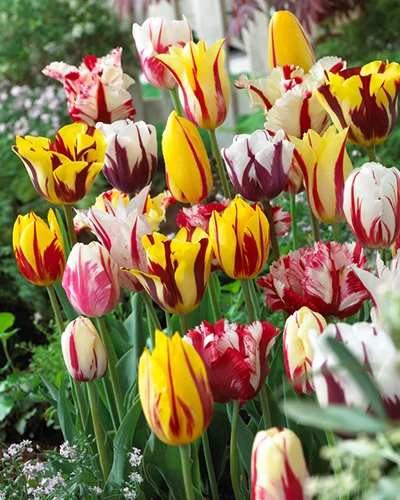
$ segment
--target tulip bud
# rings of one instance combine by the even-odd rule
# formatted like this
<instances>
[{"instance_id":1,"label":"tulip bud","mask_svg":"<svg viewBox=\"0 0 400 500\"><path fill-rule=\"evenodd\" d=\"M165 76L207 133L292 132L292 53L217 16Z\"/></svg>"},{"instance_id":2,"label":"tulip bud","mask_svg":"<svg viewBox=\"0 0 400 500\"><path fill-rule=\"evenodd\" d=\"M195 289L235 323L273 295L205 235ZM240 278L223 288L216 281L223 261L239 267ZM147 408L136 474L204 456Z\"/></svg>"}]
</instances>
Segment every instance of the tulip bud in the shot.
<instances>
[{"instance_id":1,"label":"tulip bud","mask_svg":"<svg viewBox=\"0 0 400 500\"><path fill-rule=\"evenodd\" d=\"M32 283L41 286L49 286L59 281L63 275L66 263L63 243L60 228L55 215L51 208L48 213L48 225L39 217L33 212L23 216L18 216L13 229L13 247L18 267L23 276Z\"/></svg>"},{"instance_id":2,"label":"tulip bud","mask_svg":"<svg viewBox=\"0 0 400 500\"><path fill-rule=\"evenodd\" d=\"M139 361L138 378L139 392L142 406L148 425L160 440L169 445L178 446L194 442L201 436L208 426L211 420L213 411L213 401L204 364L197 352L176 333L171 339L165 334L157 330L155 338L155 347L152 353L145 349Z\"/></svg>"},{"instance_id":3,"label":"tulip bud","mask_svg":"<svg viewBox=\"0 0 400 500\"><path fill-rule=\"evenodd\" d=\"M294 388L299 392L306 394L314 390L312 378L312 373L313 349L309 337L310 330L320 335L328 325L322 315L311 310L307 307L303 307L289 317L286 321L283 337L284 361L287 376Z\"/></svg>"},{"instance_id":4,"label":"tulip bud","mask_svg":"<svg viewBox=\"0 0 400 500\"><path fill-rule=\"evenodd\" d=\"M107 180L112 186L121 191L126 193L133 194L139 191L152 182L157 166L157 137L154 125L146 125L145 122L141 121L135 123L130 120L121 120L110 124L97 123L97 127L104 135L107 141L106 155L104 167L102 171Z\"/></svg>"},{"instance_id":5,"label":"tulip bud","mask_svg":"<svg viewBox=\"0 0 400 500\"><path fill-rule=\"evenodd\" d=\"M81 314L92 317L99 317L108 314L115 308L118 303L120 295L120 285L118 275L119 268L111 258L108 251L97 242L91 242L88 246L78 242L72 249L67 261L67 264L63 278L62 285L65 290L69 300L74 309Z\"/></svg>"},{"instance_id":6,"label":"tulip bud","mask_svg":"<svg viewBox=\"0 0 400 500\"><path fill-rule=\"evenodd\" d=\"M308 472L300 440L294 432L286 428L280 429L275 427L257 433L253 444L251 470L252 491L251 500L287 500L291 498L302 499L307 498L304 488L304 483L308 476Z\"/></svg>"},{"instance_id":7,"label":"tulip bud","mask_svg":"<svg viewBox=\"0 0 400 500\"><path fill-rule=\"evenodd\" d=\"M162 138L162 149L165 162L166 176L168 187L174 197L179 201L185 203L197 203L205 199L211 192L213 185L213 181L211 169L205 147L197 128L189 121L184 118L179 117L174 110L169 117Z\"/></svg>"},{"instance_id":8,"label":"tulip bud","mask_svg":"<svg viewBox=\"0 0 400 500\"><path fill-rule=\"evenodd\" d=\"M291 167L292 155L295 146L285 139L284 131L279 131L273 138L265 130L257 130L252 135L244 134L236 136L232 145L228 148L223 148L222 153L231 182L239 194L250 201L259 201L270 200L278 196L283 190L287 183L289 171Z\"/></svg>"},{"instance_id":9,"label":"tulip bud","mask_svg":"<svg viewBox=\"0 0 400 500\"><path fill-rule=\"evenodd\" d=\"M106 374L108 365L107 358L102 342L96 329L92 322L87 318L80 316L78 318L69 323L61 338L61 344L64 360L67 368L72 378L80 382L89 382L101 378Z\"/></svg>"},{"instance_id":10,"label":"tulip bud","mask_svg":"<svg viewBox=\"0 0 400 500\"><path fill-rule=\"evenodd\" d=\"M400 233L400 201L399 197L400 189L400 172L395 168L386 168L377 162L369 162L353 172L346 181L344 192L344 203L343 207L347 222L357 239L364 245L370 248L384 248L393 244Z\"/></svg>"}]
</instances>

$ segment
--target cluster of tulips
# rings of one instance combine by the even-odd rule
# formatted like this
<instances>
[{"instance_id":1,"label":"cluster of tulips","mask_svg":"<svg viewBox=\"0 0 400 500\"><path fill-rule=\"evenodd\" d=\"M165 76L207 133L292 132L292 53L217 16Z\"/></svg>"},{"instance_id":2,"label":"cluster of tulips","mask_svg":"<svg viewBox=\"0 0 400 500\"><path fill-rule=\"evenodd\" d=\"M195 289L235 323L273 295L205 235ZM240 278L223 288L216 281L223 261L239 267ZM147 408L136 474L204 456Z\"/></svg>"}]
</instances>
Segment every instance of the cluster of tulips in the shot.
<instances>
[{"instance_id":1,"label":"cluster of tulips","mask_svg":"<svg viewBox=\"0 0 400 500\"><path fill-rule=\"evenodd\" d=\"M208 47L204 41L194 43L189 22L152 18L132 28L144 75L152 86L170 91L175 109L169 117L161 140L168 190L152 197L149 190L157 167L157 138L154 126L133 119L135 111L128 88L134 81L122 71L120 48L101 58L87 55L79 68L55 61L44 69L45 74L63 83L73 124L63 126L53 141L44 137L18 136L14 150L24 164L38 194L52 204L64 206L66 227L60 214L49 209L48 224L34 213L19 216L14 227L13 244L18 267L30 282L48 288L61 336L62 353L71 379L77 419L85 430L90 405L104 485L110 475L111 457L98 409L97 379L105 378L105 401L116 430L123 424L133 402L122 393L113 341L107 317L118 305L123 290L140 296L147 309L149 333L144 350L130 368L138 373L137 388L149 428L163 443L180 449L186 499L200 495L196 471L200 438L208 472L209 492L214 500L219 496L207 432L215 404L226 404L231 425L230 466L232 484L236 499L244 497L247 470L237 452L238 427L246 425L239 411L250 400L260 402L259 432L254 439L250 475L252 499L306 498L307 468L300 440L292 430L272 427L267 386L271 357L282 355L287 378L299 394L315 393L320 405L343 404L367 410L370 405L349 373L343 370L326 341L331 336L346 346L371 375L389 418L400 418L400 381L395 344L387 332L381 284L396 290L400 257L400 172L376 162L374 146L388 139L397 121L397 97L400 86L400 64L377 61L351 69L337 56L317 60L302 28L294 16L284 10L273 15L270 25L270 76L254 81L242 75L234 85L249 92L252 107L265 111L265 129L236 136L231 146L219 150L214 130L224 122L229 108L230 82L224 70L224 39ZM241 283L249 324L230 323L221 313L219 279L222 274ZM297 248L295 195L306 190L315 242L311 248ZM90 190L101 171L113 188L99 196L90 210L71 210ZM212 202L213 172L198 127L208 130L224 197ZM180 229L171 239L158 231L169 205L177 201L192 204L180 210L176 221ZM354 170L346 148L347 141L367 147L372 161ZM366 299L372 297L374 323L336 323L358 313ZM188 315L198 308L205 295L210 305L208 319L188 329ZM288 314L281 341L278 328L262 319L271 311L283 311ZM285 190L291 198L291 215L270 202ZM293 252L280 256L279 237L292 230ZM357 241L341 243L338 223L346 221ZM376 274L369 269L363 247L378 249ZM332 224L335 241L320 241L319 222ZM70 305L78 316L65 327L59 303ZM77 243L77 232L89 229L98 239L88 244ZM163 332L153 302L165 312L167 326ZM171 313L180 319L180 332L173 332ZM393 264L387 267L387 248L392 246ZM267 302L261 308L259 286ZM136 347L143 347L139 331ZM267 267L271 245L272 261Z\"/></svg>"}]
</instances>

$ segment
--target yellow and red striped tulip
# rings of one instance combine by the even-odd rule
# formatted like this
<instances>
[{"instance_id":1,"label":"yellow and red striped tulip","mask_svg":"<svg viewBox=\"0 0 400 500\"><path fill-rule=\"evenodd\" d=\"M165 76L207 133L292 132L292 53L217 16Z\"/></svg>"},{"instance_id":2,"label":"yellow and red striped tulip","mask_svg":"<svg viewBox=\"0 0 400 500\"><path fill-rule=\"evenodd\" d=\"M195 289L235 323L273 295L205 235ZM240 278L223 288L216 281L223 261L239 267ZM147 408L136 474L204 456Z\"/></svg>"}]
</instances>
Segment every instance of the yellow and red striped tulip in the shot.
<instances>
[{"instance_id":1,"label":"yellow and red striped tulip","mask_svg":"<svg viewBox=\"0 0 400 500\"><path fill-rule=\"evenodd\" d=\"M394 62L390 63L375 61L360 67L343 70L335 74L329 72L325 73L326 84L319 87L316 93L318 100L328 113L336 127L340 130L349 127L348 139L354 144L369 147L385 141L391 134L397 121L397 109L398 93L400 89L400 65Z\"/></svg>"},{"instance_id":2,"label":"yellow and red striped tulip","mask_svg":"<svg viewBox=\"0 0 400 500\"><path fill-rule=\"evenodd\" d=\"M266 216L258 205L250 205L236 195L221 216L217 211L213 211L210 221L209 234L215 256L225 273L233 279L250 279L259 274L268 259L270 242L270 227Z\"/></svg>"},{"instance_id":3,"label":"yellow and red striped tulip","mask_svg":"<svg viewBox=\"0 0 400 500\"><path fill-rule=\"evenodd\" d=\"M66 261L60 228L53 210L50 209L48 213L48 224L42 219L32 212L24 216L18 216L13 228L13 246L17 264L24 277L32 283L42 286L49 286L57 282L62 278L66 264Z\"/></svg>"},{"instance_id":4,"label":"yellow and red striped tulip","mask_svg":"<svg viewBox=\"0 0 400 500\"><path fill-rule=\"evenodd\" d=\"M271 68L287 65L299 66L308 72L316 61L314 52L300 23L294 15L288 11L278 11L272 16L269 26L269 63Z\"/></svg>"},{"instance_id":5,"label":"yellow and red striped tulip","mask_svg":"<svg viewBox=\"0 0 400 500\"><path fill-rule=\"evenodd\" d=\"M184 47L170 47L169 53L156 56L172 74L179 86L179 96L187 118L194 124L205 129L214 129L224 122L229 108L230 92L230 85L229 78L223 68L225 54L222 48L225 38L218 41L208 48L205 41L200 41L196 44L190 40Z\"/></svg>"},{"instance_id":6,"label":"yellow and red striped tulip","mask_svg":"<svg viewBox=\"0 0 400 500\"><path fill-rule=\"evenodd\" d=\"M102 133L93 127L80 123L66 125L57 132L54 143L48 138L27 136L17 136L13 150L21 159L25 165L34 187L40 196L52 203L67 205L75 203L83 199L92 186L95 179L103 167L106 147L106 140Z\"/></svg>"},{"instance_id":7,"label":"yellow and red striped tulip","mask_svg":"<svg viewBox=\"0 0 400 500\"><path fill-rule=\"evenodd\" d=\"M213 179L210 165L205 147L198 130L189 120L178 116L174 110L169 117L162 138L162 149L165 162L165 168L168 187L172 194L178 201L183 202L197 203L205 199L211 192L213 185Z\"/></svg>"},{"instance_id":8,"label":"yellow and red striped tulip","mask_svg":"<svg viewBox=\"0 0 400 500\"><path fill-rule=\"evenodd\" d=\"M157 330L155 336L155 347L152 353L145 349L139 361L138 380L139 393L143 410L149 426L159 439L169 445L178 446L191 443L198 439L206 429L211 421L213 410L213 400L204 364L201 358L194 348L176 333L171 339L165 334Z\"/></svg>"},{"instance_id":9,"label":"yellow and red striped tulip","mask_svg":"<svg viewBox=\"0 0 400 500\"><path fill-rule=\"evenodd\" d=\"M153 197L148 193L144 209L144 215L149 223L152 231L158 231L160 224L166 220L165 216L167 208L172 204L176 202L176 200L168 190L166 190Z\"/></svg>"},{"instance_id":10,"label":"yellow and red striped tulip","mask_svg":"<svg viewBox=\"0 0 400 500\"><path fill-rule=\"evenodd\" d=\"M142 242L146 252L148 273L134 269L128 271L137 278L155 302L163 309L171 313L183 314L193 311L199 304L205 292L211 272L212 248L207 234L199 227L194 238L188 238L185 227L178 232L174 239L170 240L165 236L159 233L143 236Z\"/></svg>"},{"instance_id":11,"label":"yellow and red striped tulip","mask_svg":"<svg viewBox=\"0 0 400 500\"><path fill-rule=\"evenodd\" d=\"M304 183L306 188L309 204L313 213L320 221L330 224L335 224L345 219L343 210L344 190L345 181L351 174L353 167L346 149L346 144L348 129L344 129L339 133L333 125L321 136L311 129L301 138L289 137L296 146L293 154L294 160L300 168L304 176Z\"/></svg>"}]
</instances>

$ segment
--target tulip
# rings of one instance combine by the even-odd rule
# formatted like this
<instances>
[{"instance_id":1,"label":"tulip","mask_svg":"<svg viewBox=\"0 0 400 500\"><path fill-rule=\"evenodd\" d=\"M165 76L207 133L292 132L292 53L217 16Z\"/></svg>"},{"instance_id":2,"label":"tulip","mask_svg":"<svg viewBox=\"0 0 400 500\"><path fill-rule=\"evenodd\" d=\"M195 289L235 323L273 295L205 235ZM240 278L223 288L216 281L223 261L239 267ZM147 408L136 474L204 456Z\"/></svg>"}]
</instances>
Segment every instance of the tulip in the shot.
<instances>
[{"instance_id":1,"label":"tulip","mask_svg":"<svg viewBox=\"0 0 400 500\"><path fill-rule=\"evenodd\" d=\"M295 146L294 159L302 171L310 208L317 219L328 224L336 224L344 219L343 206L344 184L352 170L352 164L346 150L347 128L336 134L336 127L332 126L321 136L311 129L302 139L290 137Z\"/></svg>"},{"instance_id":2,"label":"tulip","mask_svg":"<svg viewBox=\"0 0 400 500\"><path fill-rule=\"evenodd\" d=\"M186 19L172 21L159 17L155 18L153 17L146 19L142 26L133 23L133 35L144 75L150 84L155 87L161 89L174 89L177 84L173 76L157 58L158 55L168 53L169 48L175 46L182 47L193 38L190 26Z\"/></svg>"},{"instance_id":3,"label":"tulip","mask_svg":"<svg viewBox=\"0 0 400 500\"><path fill-rule=\"evenodd\" d=\"M146 202L144 209L144 215L150 225L152 231L158 231L161 223L166 221L166 216L165 218L166 211L169 206L177 201L168 190L166 190L153 197L150 196L150 193L147 197Z\"/></svg>"},{"instance_id":4,"label":"tulip","mask_svg":"<svg viewBox=\"0 0 400 500\"><path fill-rule=\"evenodd\" d=\"M62 278L66 264L64 249L60 228L55 215L51 208L48 213L48 224L42 219L32 212L24 216L19 215L14 225L13 232L13 247L18 267L20 271L27 280L34 284L42 286L50 286L57 282Z\"/></svg>"},{"instance_id":5,"label":"tulip","mask_svg":"<svg viewBox=\"0 0 400 500\"><path fill-rule=\"evenodd\" d=\"M97 242L92 242L87 245L80 243L75 244L68 258L66 267L62 282L63 287L73 308L79 313L92 317L99 317L108 314L117 306L120 295L120 285L118 275L118 266L111 258L108 251Z\"/></svg>"},{"instance_id":6,"label":"tulip","mask_svg":"<svg viewBox=\"0 0 400 500\"><path fill-rule=\"evenodd\" d=\"M305 394L314 391L313 381L311 372L314 354L309 335L312 330L318 335L322 333L328 325L323 316L311 310L307 307L302 307L286 320L283 338L284 361L287 376L293 386L297 391Z\"/></svg>"},{"instance_id":7,"label":"tulip","mask_svg":"<svg viewBox=\"0 0 400 500\"><path fill-rule=\"evenodd\" d=\"M269 52L269 62L271 69L279 66L292 65L302 67L307 73L315 62L315 55L306 35L300 23L294 15L288 11L276 11L271 19L269 26L269 40L268 44Z\"/></svg>"},{"instance_id":8,"label":"tulip","mask_svg":"<svg viewBox=\"0 0 400 500\"><path fill-rule=\"evenodd\" d=\"M267 218L258 205L251 206L237 196L224 211L221 216L215 210L210 220L209 230L210 240L217 260L226 274L233 279L245 280L255 277L263 268L268 258L270 239L269 241L270 230Z\"/></svg>"},{"instance_id":9,"label":"tulip","mask_svg":"<svg viewBox=\"0 0 400 500\"><path fill-rule=\"evenodd\" d=\"M289 232L292 221L290 212L285 211L279 206L277 205L272 207L272 216L275 229L277 236L285 236Z\"/></svg>"},{"instance_id":10,"label":"tulip","mask_svg":"<svg viewBox=\"0 0 400 500\"><path fill-rule=\"evenodd\" d=\"M157 165L157 137L155 127L144 122L140 121L135 123L130 120L121 120L110 124L105 124L101 123L97 124L97 128L103 133L107 141L104 167L102 172L110 184L117 189L126 193L133 194L139 191L149 184L153 179Z\"/></svg>"},{"instance_id":11,"label":"tulip","mask_svg":"<svg viewBox=\"0 0 400 500\"><path fill-rule=\"evenodd\" d=\"M208 234L209 222L213 212L217 210L218 214L223 212L229 204L231 200L225 199L220 202L214 202L207 204L199 204L189 207L183 207L179 212L176 219L177 224L180 228L184 227L193 228L200 227Z\"/></svg>"},{"instance_id":12,"label":"tulip","mask_svg":"<svg viewBox=\"0 0 400 500\"><path fill-rule=\"evenodd\" d=\"M284 191L290 193L288 194L295 195L301 193L304 189L304 177L300 168L297 163L293 160L289 171L287 184L285 187Z\"/></svg>"},{"instance_id":13,"label":"tulip","mask_svg":"<svg viewBox=\"0 0 400 500\"><path fill-rule=\"evenodd\" d=\"M81 316L69 323L61 338L61 346L65 364L72 378L80 382L90 382L94 380L102 378L106 373L108 367L107 356L101 340L97 331L91 320Z\"/></svg>"},{"instance_id":14,"label":"tulip","mask_svg":"<svg viewBox=\"0 0 400 500\"><path fill-rule=\"evenodd\" d=\"M400 87L400 65L396 63L387 63L380 61L375 61L361 67L343 70L336 74L326 73L326 83L319 88L316 95L321 104L329 114L336 127L340 130L349 127L348 139L355 144L369 147L385 141L391 134L397 121L397 100Z\"/></svg>"},{"instance_id":15,"label":"tulip","mask_svg":"<svg viewBox=\"0 0 400 500\"><path fill-rule=\"evenodd\" d=\"M342 367L341 362L332 351L327 342L326 338L334 338L344 344L370 374L376 386L389 418L394 419L400 419L400 379L398 369L398 357L396 349L391 338L385 331L373 324L365 323L356 323L352 325L344 323L330 324L322 335L315 340L314 345L313 376L316 394L320 405L325 406L332 404L354 406L368 412L369 403L358 383L346 368Z\"/></svg>"},{"instance_id":16,"label":"tulip","mask_svg":"<svg viewBox=\"0 0 400 500\"><path fill-rule=\"evenodd\" d=\"M235 323L230 324L227 320L222 319L212 325L205 321L187 334L184 339L193 346L204 362L214 401L218 403L226 403L232 399L236 399L241 404L255 397L262 387L269 372L268 355L277 335L279 330L266 322L255 322L249 325L241 326Z\"/></svg>"},{"instance_id":17,"label":"tulip","mask_svg":"<svg viewBox=\"0 0 400 500\"><path fill-rule=\"evenodd\" d=\"M319 242L314 244L313 248L302 248L281 257L272 263L268 274L258 279L258 284L265 289L264 292L267 304L275 311L285 310L290 315L305 306L324 316L335 316L341 319L354 315L358 312L363 302L368 296L367 292L353 271L354 266L365 270L367 260L360 244L351 243L341 244L334 242Z\"/></svg>"},{"instance_id":18,"label":"tulip","mask_svg":"<svg viewBox=\"0 0 400 500\"><path fill-rule=\"evenodd\" d=\"M122 48L116 48L108 55L98 58L92 55L87 55L79 67L72 66L62 62L54 62L42 69L44 74L63 83L64 88L68 101L68 107L70 116L73 121L93 126L98 122L109 123L119 120L133 118L136 113L133 104L131 95L127 90L135 81L122 71L121 64Z\"/></svg>"},{"instance_id":19,"label":"tulip","mask_svg":"<svg viewBox=\"0 0 400 500\"><path fill-rule=\"evenodd\" d=\"M176 333L171 339L157 329L155 337L155 347L152 353L145 349L139 361L138 378L139 393L143 410L149 426L159 439L168 445L177 446L188 444L197 440L207 428L211 420L213 411L213 401L204 364L197 352Z\"/></svg>"},{"instance_id":20,"label":"tulip","mask_svg":"<svg viewBox=\"0 0 400 500\"><path fill-rule=\"evenodd\" d=\"M230 84L228 76L223 69L225 54L222 48L225 38L215 43L208 49L205 41L200 41L196 44L190 40L184 47L171 47L168 54L164 54L157 57L161 62L173 75L179 87L179 96L187 118L195 125L202 128L212 130L216 128L224 122L229 108L230 90Z\"/></svg>"},{"instance_id":21,"label":"tulip","mask_svg":"<svg viewBox=\"0 0 400 500\"><path fill-rule=\"evenodd\" d=\"M165 162L167 185L172 194L178 201L183 202L197 203L205 199L211 192L213 185L212 173L207 154L204 144L198 131L192 123L184 118L179 117L174 110L169 117L162 138L162 149Z\"/></svg>"},{"instance_id":22,"label":"tulip","mask_svg":"<svg viewBox=\"0 0 400 500\"><path fill-rule=\"evenodd\" d=\"M308 498L304 489L304 484L308 476L308 472L300 440L294 432L286 428L280 429L274 427L265 431L261 431L257 433L253 444L251 470L252 491L251 496L252 500L288 500L292 498L298 500Z\"/></svg>"},{"instance_id":23,"label":"tulip","mask_svg":"<svg viewBox=\"0 0 400 500\"><path fill-rule=\"evenodd\" d=\"M246 199L253 201L261 201L270 200L276 197L283 191L288 179L288 175L291 165L294 146L285 139L284 131L280 131L272 138L266 131L258 130L251 134L242 134L235 137L232 145L228 148L223 148L222 153L230 179L237 192Z\"/></svg>"},{"instance_id":24,"label":"tulip","mask_svg":"<svg viewBox=\"0 0 400 500\"><path fill-rule=\"evenodd\" d=\"M193 311L199 304L202 299L209 280L211 269L212 249L207 234L198 227L195 240L188 241L186 231L183 227L172 241L160 233L143 236L142 241L147 257L147 272L134 269L126 271L136 277L155 302L164 310L171 313L184 314Z\"/></svg>"},{"instance_id":25,"label":"tulip","mask_svg":"<svg viewBox=\"0 0 400 500\"><path fill-rule=\"evenodd\" d=\"M362 244L370 248L383 248L393 245L400 233L400 172L395 168L386 168L377 162L370 162L357 169L350 175L345 184L343 209L348 224L353 233Z\"/></svg>"},{"instance_id":26,"label":"tulip","mask_svg":"<svg viewBox=\"0 0 400 500\"><path fill-rule=\"evenodd\" d=\"M40 196L52 203L66 205L73 204L83 199L91 188L95 179L103 167L106 146L106 142L102 133L84 124L71 124L60 129L56 135L55 143L44 137L17 136L15 145L12 149L22 160L28 172L34 187Z\"/></svg>"}]
</instances>

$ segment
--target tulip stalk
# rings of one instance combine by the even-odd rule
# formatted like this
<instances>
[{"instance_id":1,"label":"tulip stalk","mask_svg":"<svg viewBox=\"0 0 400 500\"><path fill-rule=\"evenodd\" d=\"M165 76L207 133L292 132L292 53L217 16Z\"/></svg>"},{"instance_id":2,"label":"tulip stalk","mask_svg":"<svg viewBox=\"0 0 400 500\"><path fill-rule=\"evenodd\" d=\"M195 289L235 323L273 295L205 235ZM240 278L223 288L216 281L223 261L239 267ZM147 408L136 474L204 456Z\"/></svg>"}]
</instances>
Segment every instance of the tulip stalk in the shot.
<instances>
[{"instance_id":1,"label":"tulip stalk","mask_svg":"<svg viewBox=\"0 0 400 500\"><path fill-rule=\"evenodd\" d=\"M179 448L181 460L185 491L187 500L193 500L195 499L193 487L191 474L190 453L190 445L180 445Z\"/></svg>"},{"instance_id":2,"label":"tulip stalk","mask_svg":"<svg viewBox=\"0 0 400 500\"><path fill-rule=\"evenodd\" d=\"M188 331L188 318L187 314L179 314L179 320L181 332L181 335L184 336Z\"/></svg>"},{"instance_id":3,"label":"tulip stalk","mask_svg":"<svg viewBox=\"0 0 400 500\"><path fill-rule=\"evenodd\" d=\"M230 198L230 190L225 170L224 166L218 145L216 136L215 129L210 129L212 130L208 130L211 142L212 149L213 153L216 163L218 171L219 176L221 181L223 193L225 198Z\"/></svg>"},{"instance_id":4,"label":"tulip stalk","mask_svg":"<svg viewBox=\"0 0 400 500\"><path fill-rule=\"evenodd\" d=\"M293 251L297 250L298 246L297 224L296 213L296 205L295 194L290 194L290 210L292 221L291 230L292 228L292 247Z\"/></svg>"},{"instance_id":5,"label":"tulip stalk","mask_svg":"<svg viewBox=\"0 0 400 500\"><path fill-rule=\"evenodd\" d=\"M218 278L215 273L211 273L210 278L208 285L208 292L210 299L213 316L213 322L215 322L222 318L221 308L218 300L217 287Z\"/></svg>"},{"instance_id":6,"label":"tulip stalk","mask_svg":"<svg viewBox=\"0 0 400 500\"><path fill-rule=\"evenodd\" d=\"M321 240L320 229L318 220L313 213L311 207L310 208L310 220L312 228L313 238L314 242L317 242Z\"/></svg>"},{"instance_id":7,"label":"tulip stalk","mask_svg":"<svg viewBox=\"0 0 400 500\"><path fill-rule=\"evenodd\" d=\"M241 280L241 284L243 293L249 321L251 323L255 321L255 313L252 302L251 297L250 287L251 285L248 280Z\"/></svg>"},{"instance_id":8,"label":"tulip stalk","mask_svg":"<svg viewBox=\"0 0 400 500\"><path fill-rule=\"evenodd\" d=\"M339 243L340 243L340 227L339 223L335 223L337 224L332 224L332 226L333 240Z\"/></svg>"},{"instance_id":9,"label":"tulip stalk","mask_svg":"<svg viewBox=\"0 0 400 500\"><path fill-rule=\"evenodd\" d=\"M332 460L332 465L334 472L339 500L348 500L348 495L342 495L340 491L340 486L341 480L340 480L342 473L342 468L341 463L339 458L334 457ZM336 446L336 442L334 434L332 430L325 430L328 447L334 450Z\"/></svg>"},{"instance_id":10,"label":"tulip stalk","mask_svg":"<svg viewBox=\"0 0 400 500\"><path fill-rule=\"evenodd\" d=\"M231 411L231 426L230 449L230 472L232 485L234 493L236 500L240 500L242 498L239 481L238 463L237 444L238 423L239 415L239 404L238 400L233 400L229 403Z\"/></svg>"},{"instance_id":11,"label":"tulip stalk","mask_svg":"<svg viewBox=\"0 0 400 500\"><path fill-rule=\"evenodd\" d=\"M273 219L272 209L270 201L264 201L263 204L264 211L267 217L269 223L270 229L270 237L273 259L275 260L279 259L280 254L280 250L275 227Z\"/></svg>"},{"instance_id":12,"label":"tulip stalk","mask_svg":"<svg viewBox=\"0 0 400 500\"><path fill-rule=\"evenodd\" d=\"M143 294L143 298L145 305L148 319L150 339L151 343L151 347L154 348L155 342L155 330L157 329L161 330L161 326L155 310L153 304L151 297L145 291Z\"/></svg>"},{"instance_id":13,"label":"tulip stalk","mask_svg":"<svg viewBox=\"0 0 400 500\"><path fill-rule=\"evenodd\" d=\"M376 162L377 160L376 149L375 145L373 145L366 148L367 150L368 156L370 161L372 162Z\"/></svg>"},{"instance_id":14,"label":"tulip stalk","mask_svg":"<svg viewBox=\"0 0 400 500\"><path fill-rule=\"evenodd\" d=\"M203 449L206 465L211 492L212 500L219 500L218 486L217 482L212 458L207 430L205 430L202 436L202 441Z\"/></svg>"},{"instance_id":15,"label":"tulip stalk","mask_svg":"<svg viewBox=\"0 0 400 500\"><path fill-rule=\"evenodd\" d=\"M77 243L77 238L74 226L73 215L72 209L71 205L63 205L64 213L67 225L67 229L69 237L71 248Z\"/></svg>"},{"instance_id":16,"label":"tulip stalk","mask_svg":"<svg viewBox=\"0 0 400 500\"><path fill-rule=\"evenodd\" d=\"M260 398L263 416L264 421L264 425L266 430L270 428L272 424L270 415L268 399L266 389L264 384L261 389L259 395L260 393Z\"/></svg>"},{"instance_id":17,"label":"tulip stalk","mask_svg":"<svg viewBox=\"0 0 400 500\"><path fill-rule=\"evenodd\" d=\"M179 117L181 117L183 116L183 112L178 93L178 89L176 88L170 89L170 94L173 105L176 112Z\"/></svg>"}]
</instances>

